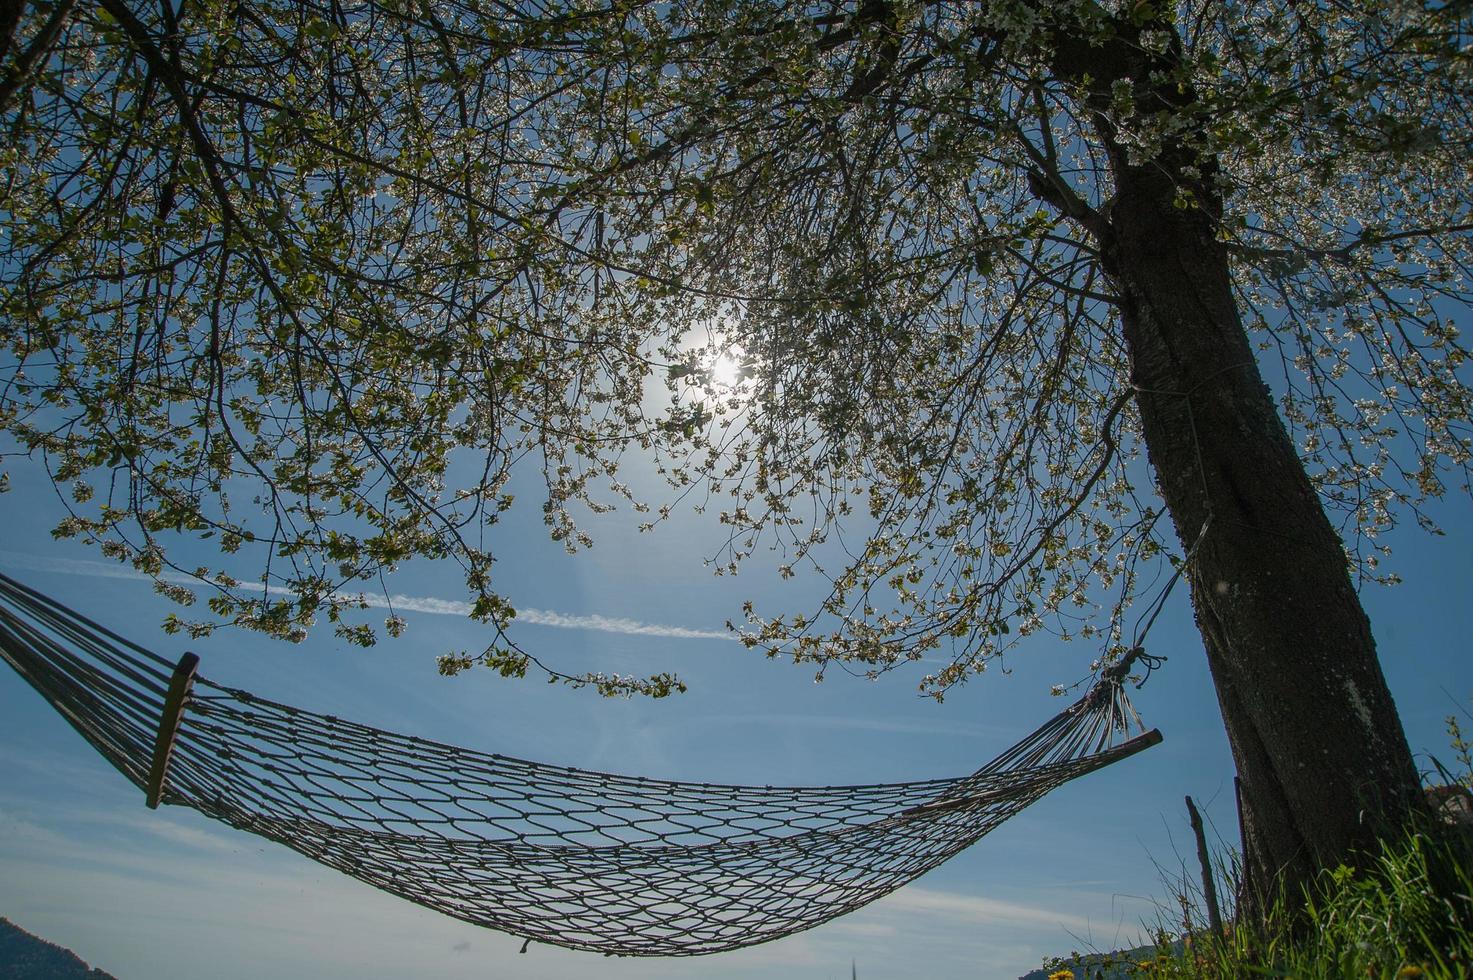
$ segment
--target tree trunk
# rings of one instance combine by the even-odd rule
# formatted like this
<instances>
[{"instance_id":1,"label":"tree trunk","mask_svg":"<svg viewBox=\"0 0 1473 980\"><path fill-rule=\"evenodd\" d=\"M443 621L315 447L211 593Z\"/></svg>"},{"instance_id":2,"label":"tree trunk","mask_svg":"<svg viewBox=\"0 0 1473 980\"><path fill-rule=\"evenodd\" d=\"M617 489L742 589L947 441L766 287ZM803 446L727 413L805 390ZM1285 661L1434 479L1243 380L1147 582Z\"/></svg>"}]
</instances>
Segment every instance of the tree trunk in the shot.
<instances>
[{"instance_id":1,"label":"tree trunk","mask_svg":"<svg viewBox=\"0 0 1473 980\"><path fill-rule=\"evenodd\" d=\"M1182 547L1197 547L1186 576L1242 788L1245 891L1241 913L1255 919L1281 893L1293 908L1320 870L1349 862L1424 808L1418 778L1351 576L1347 555L1276 411L1234 300L1227 249L1215 237L1222 218L1215 159L1201 155L1184 137L1169 140L1145 161L1133 162L1112 124L1113 85L1129 83L1141 118L1163 111L1185 121L1194 118L1197 97L1180 70L1181 43L1152 51L1140 43L1138 27L1117 21L1117 32L1105 41L1067 30L1055 36L1054 70L1084 88L1115 179L1113 201L1087 220L1116 293L1146 449Z\"/></svg>"},{"instance_id":2,"label":"tree trunk","mask_svg":"<svg viewBox=\"0 0 1473 980\"><path fill-rule=\"evenodd\" d=\"M1182 546L1198 548L1186 576L1243 790L1249 915L1282 886L1291 904L1319 870L1346 862L1421 806L1417 774L1350 574L1347 557L1275 409L1233 299L1227 251L1216 239L1212 199L1201 183L1173 177L1169 159L1137 167L1116 156L1116 196L1101 243L1103 264L1120 297L1120 313L1149 458ZM1196 190L1198 206L1181 207L1177 189Z\"/></svg>"}]
</instances>

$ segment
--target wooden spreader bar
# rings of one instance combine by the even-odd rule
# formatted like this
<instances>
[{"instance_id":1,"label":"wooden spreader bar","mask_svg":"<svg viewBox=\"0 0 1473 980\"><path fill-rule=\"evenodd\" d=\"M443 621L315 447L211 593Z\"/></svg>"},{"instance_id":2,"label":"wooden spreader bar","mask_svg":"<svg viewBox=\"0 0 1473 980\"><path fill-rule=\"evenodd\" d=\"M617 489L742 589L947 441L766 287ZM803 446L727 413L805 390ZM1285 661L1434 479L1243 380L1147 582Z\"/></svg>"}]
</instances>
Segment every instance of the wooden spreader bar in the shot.
<instances>
[{"instance_id":1,"label":"wooden spreader bar","mask_svg":"<svg viewBox=\"0 0 1473 980\"><path fill-rule=\"evenodd\" d=\"M196 654L187 652L179 661L172 675L160 718L146 790L146 803L149 808L154 809L158 807L167 780L168 770L178 730L199 664L199 658Z\"/></svg>"}]
</instances>

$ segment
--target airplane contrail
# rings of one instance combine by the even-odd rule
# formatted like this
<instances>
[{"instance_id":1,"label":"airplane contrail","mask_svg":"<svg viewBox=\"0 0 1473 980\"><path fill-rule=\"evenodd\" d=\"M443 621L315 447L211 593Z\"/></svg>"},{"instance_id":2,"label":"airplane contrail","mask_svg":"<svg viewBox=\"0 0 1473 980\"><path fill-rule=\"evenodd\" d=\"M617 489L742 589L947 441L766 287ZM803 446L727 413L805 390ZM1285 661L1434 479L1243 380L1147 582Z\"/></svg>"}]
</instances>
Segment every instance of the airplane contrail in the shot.
<instances>
[{"instance_id":1,"label":"airplane contrail","mask_svg":"<svg viewBox=\"0 0 1473 980\"><path fill-rule=\"evenodd\" d=\"M611 617L598 614L576 614L517 606L516 622L546 627L665 638L734 641L736 637L730 632L645 622L621 617ZM103 562L36 555L0 549L0 562L12 568L96 578L111 578L148 582L148 576L129 568ZM469 617L472 605L465 601L394 594L386 597L365 592L348 598L362 601L371 607L426 614ZM170 582L184 585L199 584L197 580L176 573L167 573L159 577ZM240 588L261 590L259 583L241 583Z\"/></svg>"}]
</instances>

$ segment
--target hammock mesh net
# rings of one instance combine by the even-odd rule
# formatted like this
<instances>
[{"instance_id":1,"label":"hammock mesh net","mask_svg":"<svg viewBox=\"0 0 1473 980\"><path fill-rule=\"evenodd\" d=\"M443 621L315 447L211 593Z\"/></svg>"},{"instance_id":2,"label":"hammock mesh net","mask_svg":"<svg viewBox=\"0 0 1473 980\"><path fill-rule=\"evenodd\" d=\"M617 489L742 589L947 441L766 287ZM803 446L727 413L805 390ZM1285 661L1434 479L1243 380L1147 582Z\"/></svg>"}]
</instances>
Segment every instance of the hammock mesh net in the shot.
<instances>
[{"instance_id":1,"label":"hammock mesh net","mask_svg":"<svg viewBox=\"0 0 1473 980\"><path fill-rule=\"evenodd\" d=\"M662 781L542 764L406 736L277 703L195 677L176 730L168 724L170 686L180 689L175 665L0 575L0 654L129 780L164 803L187 806L239 829L272 839L378 888L454 917L541 942L617 955L696 955L753 945L794 933L859 908L937 866L1055 787L1160 741L1155 731L1127 737L1132 712L1122 692L1123 669L1104 677L1085 696L982 768L958 778L835 787L761 787Z\"/></svg>"}]
</instances>

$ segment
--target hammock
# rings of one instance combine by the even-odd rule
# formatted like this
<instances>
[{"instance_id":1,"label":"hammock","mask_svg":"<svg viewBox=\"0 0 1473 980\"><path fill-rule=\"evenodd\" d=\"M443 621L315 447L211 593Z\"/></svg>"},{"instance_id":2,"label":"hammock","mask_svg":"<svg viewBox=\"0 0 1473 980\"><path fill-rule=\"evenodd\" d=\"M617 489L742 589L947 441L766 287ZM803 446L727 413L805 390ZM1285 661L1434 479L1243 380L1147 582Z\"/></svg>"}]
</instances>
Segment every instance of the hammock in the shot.
<instances>
[{"instance_id":1,"label":"hammock","mask_svg":"<svg viewBox=\"0 0 1473 980\"><path fill-rule=\"evenodd\" d=\"M615 955L698 955L768 942L855 910L934 868L1057 786L1160 742L1158 731L1124 737L1133 714L1121 688L1128 660L1108 671L1085 696L976 772L956 778L885 784L803 788L716 785L647 779L535 763L400 735L269 701L195 676L193 654L174 665L0 574L0 655L118 770L147 794L147 803L181 805L281 844L385 891L462 920L540 942Z\"/></svg>"}]
</instances>

